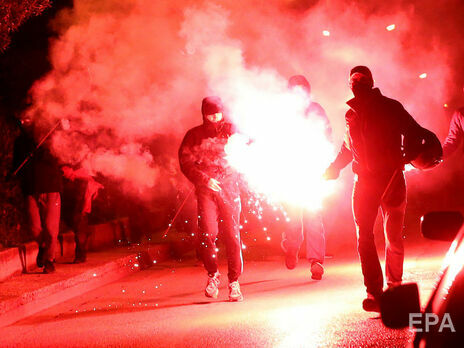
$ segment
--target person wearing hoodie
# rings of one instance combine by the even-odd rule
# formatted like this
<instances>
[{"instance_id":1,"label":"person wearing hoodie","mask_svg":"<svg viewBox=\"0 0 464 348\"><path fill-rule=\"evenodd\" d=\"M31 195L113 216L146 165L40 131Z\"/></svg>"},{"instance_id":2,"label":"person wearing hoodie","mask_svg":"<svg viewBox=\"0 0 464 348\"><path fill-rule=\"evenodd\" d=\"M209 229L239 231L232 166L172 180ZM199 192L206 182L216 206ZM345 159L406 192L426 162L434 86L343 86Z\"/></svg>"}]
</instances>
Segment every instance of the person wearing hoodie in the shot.
<instances>
[{"instance_id":1,"label":"person wearing hoodie","mask_svg":"<svg viewBox=\"0 0 464 348\"><path fill-rule=\"evenodd\" d=\"M373 228L380 206L384 224L386 247L386 278L388 287L400 284L402 280L404 255L402 232L406 205L406 186L403 170L406 162L402 147L402 138L419 138L424 129L420 126L398 101L383 96L378 88L373 88L373 78L370 70L364 66L357 66L350 71L350 87L354 95L347 103L350 108L345 115L346 123L345 140L338 155L325 174L326 179L336 179L344 167L351 162L355 178L352 200L353 212L357 233L358 248L367 296L363 301L363 309L367 311L379 311L379 298L383 291L384 280L374 240Z\"/></svg>"},{"instance_id":2,"label":"person wearing hoodie","mask_svg":"<svg viewBox=\"0 0 464 348\"><path fill-rule=\"evenodd\" d=\"M304 239L306 242L306 257L310 264L311 278L315 280L321 280L324 272L323 264L325 255L325 232L323 222L322 215L317 213L311 213L300 210L289 225L289 227L282 235L281 247L285 254L285 263L288 269L294 269L298 262L300 248ZM329 121L325 111L320 104L311 100L306 109L305 116L313 115L323 120L326 126L326 135L331 138L331 130ZM288 86L290 90L300 89L310 101L311 86L306 78L301 75L296 75L289 78Z\"/></svg>"},{"instance_id":3,"label":"person wearing hoodie","mask_svg":"<svg viewBox=\"0 0 464 348\"><path fill-rule=\"evenodd\" d=\"M448 134L443 144L443 157L446 159L454 153L458 149L460 144L461 144L464 137L464 106L455 111L452 117L450 125ZM464 86L463 91L464 93Z\"/></svg>"},{"instance_id":4,"label":"person wearing hoodie","mask_svg":"<svg viewBox=\"0 0 464 348\"><path fill-rule=\"evenodd\" d=\"M206 297L217 298L220 275L217 264L217 252L215 241L218 235L220 220L221 236L226 246L228 262L229 301L242 301L243 298L238 280L243 268L242 254L239 225L241 206L238 173L227 165L224 148L230 136L235 132L232 124L224 121L224 109L221 99L215 96L203 98L201 110L203 117L203 124L191 129L186 133L178 152L180 167L184 175L194 184L197 198L199 233L198 243L200 252L208 277L205 292Z\"/></svg>"}]
</instances>

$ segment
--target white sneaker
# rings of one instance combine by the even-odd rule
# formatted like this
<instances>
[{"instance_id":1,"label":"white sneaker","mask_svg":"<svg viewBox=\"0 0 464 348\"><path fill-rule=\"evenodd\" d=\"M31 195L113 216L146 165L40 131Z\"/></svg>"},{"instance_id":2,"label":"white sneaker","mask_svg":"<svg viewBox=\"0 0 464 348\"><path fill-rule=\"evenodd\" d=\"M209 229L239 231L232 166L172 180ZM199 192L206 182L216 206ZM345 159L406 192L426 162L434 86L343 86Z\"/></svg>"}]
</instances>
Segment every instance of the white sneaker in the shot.
<instances>
[{"instance_id":1,"label":"white sneaker","mask_svg":"<svg viewBox=\"0 0 464 348\"><path fill-rule=\"evenodd\" d=\"M219 282L220 273L217 271L212 277L208 275L208 279L207 284L205 290L205 296L208 297L213 298L217 298L218 296L219 289L218 288L220 281Z\"/></svg>"},{"instance_id":2,"label":"white sneaker","mask_svg":"<svg viewBox=\"0 0 464 348\"><path fill-rule=\"evenodd\" d=\"M239 283L238 281L234 281L234 282L229 283L229 301L234 302L238 302L243 301L243 296L241 292Z\"/></svg>"}]
</instances>

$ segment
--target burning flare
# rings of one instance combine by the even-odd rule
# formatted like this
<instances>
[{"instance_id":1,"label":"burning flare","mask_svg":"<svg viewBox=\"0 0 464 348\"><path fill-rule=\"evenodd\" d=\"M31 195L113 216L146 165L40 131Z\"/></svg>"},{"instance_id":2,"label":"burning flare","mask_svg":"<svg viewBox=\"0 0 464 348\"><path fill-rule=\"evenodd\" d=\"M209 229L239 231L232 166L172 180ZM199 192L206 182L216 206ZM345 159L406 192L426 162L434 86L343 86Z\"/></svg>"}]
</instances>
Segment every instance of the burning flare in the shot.
<instances>
[{"instance_id":1,"label":"burning flare","mask_svg":"<svg viewBox=\"0 0 464 348\"><path fill-rule=\"evenodd\" d=\"M303 208L314 211L322 208L323 200L335 190L335 183L326 181L322 177L325 170L334 156L334 147L328 138L325 122L316 114L306 114L309 100L300 89L289 91L285 88L279 91L270 89L266 90L255 88L251 85L248 89L232 106L235 115L234 120L238 127L243 133L233 135L229 140L225 148L227 161L234 168L243 175L251 190L265 196L271 202L275 202L296 208ZM253 96L252 100L244 95Z\"/></svg>"}]
</instances>

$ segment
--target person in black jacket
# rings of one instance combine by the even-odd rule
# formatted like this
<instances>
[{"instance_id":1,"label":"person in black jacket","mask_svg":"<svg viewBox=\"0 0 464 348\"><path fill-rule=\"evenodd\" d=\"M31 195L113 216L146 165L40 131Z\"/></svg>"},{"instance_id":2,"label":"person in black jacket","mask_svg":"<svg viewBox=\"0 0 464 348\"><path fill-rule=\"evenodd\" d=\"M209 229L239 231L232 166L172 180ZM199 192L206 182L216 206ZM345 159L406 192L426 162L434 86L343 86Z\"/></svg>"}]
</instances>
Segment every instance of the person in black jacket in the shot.
<instances>
[{"instance_id":1,"label":"person in black jacket","mask_svg":"<svg viewBox=\"0 0 464 348\"><path fill-rule=\"evenodd\" d=\"M205 291L205 296L216 298L218 294L219 276L217 261L217 254L215 241L219 231L219 218L221 222L221 233L227 249L228 265L229 301L239 301L243 300L238 280L243 268L239 224L241 207L238 174L226 163L224 148L229 138L234 132L232 124L225 122L223 115L224 108L220 98L214 96L203 98L202 105L203 124L188 131L183 140L179 150L179 160L181 169L184 174L195 186L197 199L199 231L199 247L205 268L208 274L208 279Z\"/></svg>"},{"instance_id":2,"label":"person in black jacket","mask_svg":"<svg viewBox=\"0 0 464 348\"><path fill-rule=\"evenodd\" d=\"M28 215L32 234L37 242L39 247L37 258L37 267L42 268L44 273L53 273L55 270L54 262L57 245L57 238L59 230L61 206L62 174L58 161L50 152L45 143L34 152L34 154L18 173L21 180L22 190L25 196ZM16 139L14 147L14 164L17 168L36 147L36 143L33 136L34 127L30 119L25 118L21 120L22 126L22 134Z\"/></svg>"},{"instance_id":3,"label":"person in black jacket","mask_svg":"<svg viewBox=\"0 0 464 348\"><path fill-rule=\"evenodd\" d=\"M350 71L350 87L355 97L346 103L351 107L346 114L346 129L345 140L337 157L325 173L326 179L337 179L342 168L351 162L355 178L352 201L354 218L357 230L358 248L364 281L367 291L367 297L363 302L363 308L367 311L379 311L379 298L383 290L383 276L374 240L373 228L380 205L384 224L386 238L386 275L387 283L390 287L402 282L404 253L402 235L406 201L406 185L403 172L405 160L402 145L402 137L418 137L423 130L398 101L383 96L378 88L373 88L373 78L370 70L364 66L357 66Z\"/></svg>"}]
</instances>

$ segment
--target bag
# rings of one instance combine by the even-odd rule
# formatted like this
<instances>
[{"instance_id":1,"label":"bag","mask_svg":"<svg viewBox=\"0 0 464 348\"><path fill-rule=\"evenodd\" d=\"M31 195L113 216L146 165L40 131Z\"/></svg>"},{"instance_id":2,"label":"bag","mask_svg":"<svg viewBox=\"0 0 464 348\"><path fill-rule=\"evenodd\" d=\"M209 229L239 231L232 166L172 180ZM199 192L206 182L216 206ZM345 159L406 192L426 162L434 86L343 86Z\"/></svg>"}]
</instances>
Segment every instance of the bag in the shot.
<instances>
[{"instance_id":1,"label":"bag","mask_svg":"<svg viewBox=\"0 0 464 348\"><path fill-rule=\"evenodd\" d=\"M443 152L441 143L436 135L428 129L421 127L421 129L413 134L406 135L403 140L403 147L405 163L410 163L416 168L422 170L427 170L433 168L443 161Z\"/></svg>"}]
</instances>

